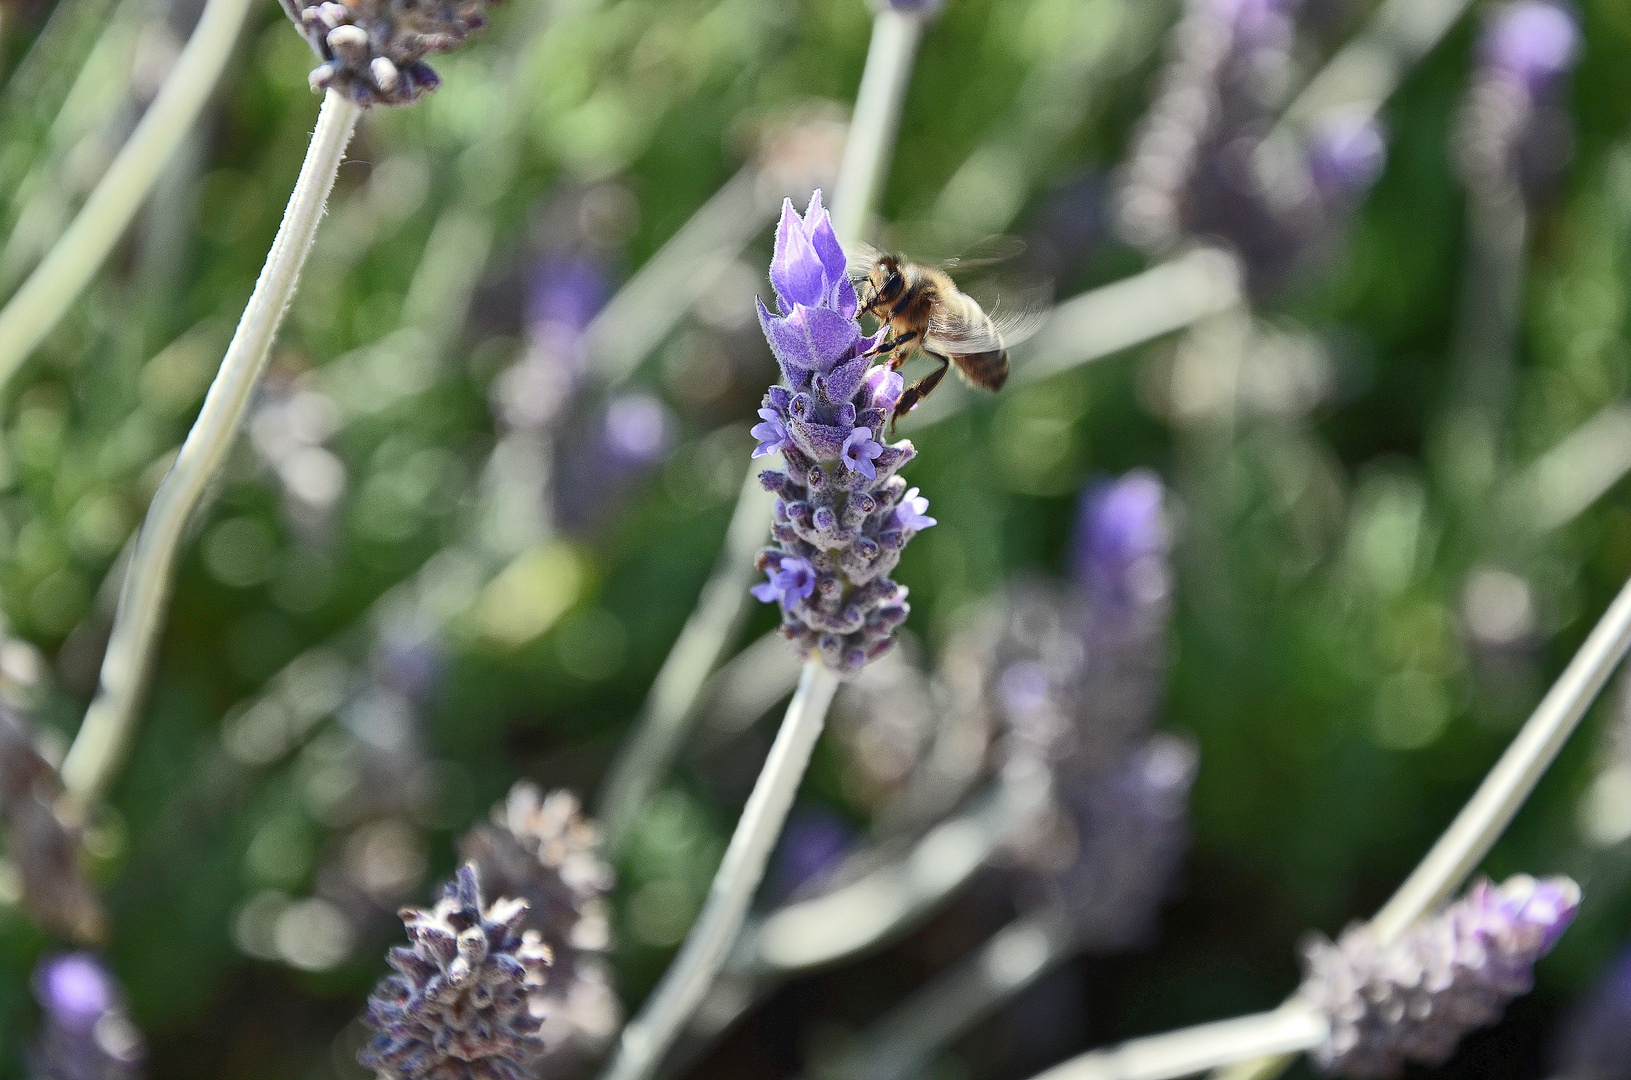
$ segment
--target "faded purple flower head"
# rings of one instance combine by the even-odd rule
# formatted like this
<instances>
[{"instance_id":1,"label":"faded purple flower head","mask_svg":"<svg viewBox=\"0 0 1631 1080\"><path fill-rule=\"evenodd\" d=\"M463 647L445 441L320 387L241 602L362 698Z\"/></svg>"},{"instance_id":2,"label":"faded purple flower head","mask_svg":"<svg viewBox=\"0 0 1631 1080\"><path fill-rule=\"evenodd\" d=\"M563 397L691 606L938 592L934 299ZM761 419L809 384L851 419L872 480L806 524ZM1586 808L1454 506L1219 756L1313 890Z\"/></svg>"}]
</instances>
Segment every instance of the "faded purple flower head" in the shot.
<instances>
[{"instance_id":1,"label":"faded purple flower head","mask_svg":"<svg viewBox=\"0 0 1631 1080\"><path fill-rule=\"evenodd\" d=\"M1552 948L1574 917L1580 900L1580 888L1566 877L1539 880L1520 874L1497 886L1480 879L1464 898L1413 927L1391 945L1380 942L1365 923L1351 926L1336 943L1320 938L1305 948L1307 975L1300 994L1331 1022L1329 1037L1310 1054L1322 1070L1361 1079L1396 1076L1408 1061L1435 1067L1449 1058L1466 1034L1498 1020L1508 1002L1531 989L1534 964Z\"/></svg>"},{"instance_id":2,"label":"faded purple flower head","mask_svg":"<svg viewBox=\"0 0 1631 1080\"><path fill-rule=\"evenodd\" d=\"M308 78L314 91L331 88L362 105L407 105L439 84L439 77L423 60L427 55L452 49L486 25L486 11L492 0L352 0L344 4L328 0L282 0L285 11L322 62Z\"/></svg>"},{"instance_id":3,"label":"faded purple flower head","mask_svg":"<svg viewBox=\"0 0 1631 1080\"><path fill-rule=\"evenodd\" d=\"M894 631L907 618L906 590L887 578L908 541L927 519L927 501L912 493L904 514L897 512L908 491L897 470L916 453L910 441L884 442L884 426L905 387L900 376L867 355L882 336L864 337L856 320L858 302L843 253L817 190L802 217L785 202L769 274L778 300L775 314L759 301L759 320L786 381L767 392L754 434L761 440L754 456L780 449L786 468L761 472L761 482L777 496L772 534L777 546L761 551L758 563L771 579L753 590L756 597L783 604L782 632L801 654L818 657L841 674L853 672L892 647Z\"/></svg>"},{"instance_id":4,"label":"faded purple flower head","mask_svg":"<svg viewBox=\"0 0 1631 1080\"><path fill-rule=\"evenodd\" d=\"M784 896L791 895L804 885L820 877L839 863L852 844L853 832L840 817L829 810L813 807L799 807L792 812L778 844L774 862L776 891Z\"/></svg>"},{"instance_id":5,"label":"faded purple flower head","mask_svg":"<svg viewBox=\"0 0 1631 1080\"><path fill-rule=\"evenodd\" d=\"M608 284L605 272L598 261L586 256L552 253L541 259L532 274L527 298L527 323L529 327L560 326L576 332L584 331L608 299Z\"/></svg>"},{"instance_id":6,"label":"faded purple flower head","mask_svg":"<svg viewBox=\"0 0 1631 1080\"><path fill-rule=\"evenodd\" d=\"M1631 949L1626 949L1612 961L1600 979L1573 1008L1554 1049L1554 1074L1572 1080L1623 1080L1631 1075Z\"/></svg>"},{"instance_id":7,"label":"faded purple flower head","mask_svg":"<svg viewBox=\"0 0 1631 1080\"><path fill-rule=\"evenodd\" d=\"M1486 27L1481 45L1482 60L1491 68L1522 84L1532 92L1538 92L1567 72L1573 63L1579 46L1579 30L1573 13L1560 4L1539 0L1517 0L1496 10Z\"/></svg>"},{"instance_id":8,"label":"faded purple flower head","mask_svg":"<svg viewBox=\"0 0 1631 1080\"><path fill-rule=\"evenodd\" d=\"M97 959L86 952L51 955L41 960L33 972L33 990L44 1015L43 1027L30 1055L34 1075L41 1080L132 1080L139 1075L145 1051L140 1033L126 1016L123 994L113 974Z\"/></svg>"},{"instance_id":9,"label":"faded purple flower head","mask_svg":"<svg viewBox=\"0 0 1631 1080\"><path fill-rule=\"evenodd\" d=\"M616 397L608 403L602 420L602 443L604 451L621 467L638 469L657 464L665 457L674 440L674 420L671 412L661 400L645 392L631 392Z\"/></svg>"},{"instance_id":10,"label":"faded purple flower head","mask_svg":"<svg viewBox=\"0 0 1631 1080\"><path fill-rule=\"evenodd\" d=\"M1310 178L1321 196L1328 201L1357 201L1365 195L1382 173L1386 157L1386 140L1374 117L1337 111L1316 120L1307 137L1307 159Z\"/></svg>"},{"instance_id":11,"label":"faded purple flower head","mask_svg":"<svg viewBox=\"0 0 1631 1080\"><path fill-rule=\"evenodd\" d=\"M363 1022L378 1032L357 1056L361 1064L389 1080L528 1080L530 1064L544 1049L539 1033L542 1019L529 1009L532 989L543 985L551 953L536 930L522 928L528 908L524 900L505 898L485 903L474 866L466 863L432 909L404 909L402 915L412 946L391 948L386 960L396 973L380 981L370 998Z\"/></svg>"},{"instance_id":12,"label":"faded purple flower head","mask_svg":"<svg viewBox=\"0 0 1631 1080\"><path fill-rule=\"evenodd\" d=\"M1165 511L1165 488L1157 475L1141 468L1113 481L1092 485L1083 494L1071 569L1074 581L1091 603L1122 604L1164 598L1168 585L1167 561L1171 544L1170 530Z\"/></svg>"}]
</instances>

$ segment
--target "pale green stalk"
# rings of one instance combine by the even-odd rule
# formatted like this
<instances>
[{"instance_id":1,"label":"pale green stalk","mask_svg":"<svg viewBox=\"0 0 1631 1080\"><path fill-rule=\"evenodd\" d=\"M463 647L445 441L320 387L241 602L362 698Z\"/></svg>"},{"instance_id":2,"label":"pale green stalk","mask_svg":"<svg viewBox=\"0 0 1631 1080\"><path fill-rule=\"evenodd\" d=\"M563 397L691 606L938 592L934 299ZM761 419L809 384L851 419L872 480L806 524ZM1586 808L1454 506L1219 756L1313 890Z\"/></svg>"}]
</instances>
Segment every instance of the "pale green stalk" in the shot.
<instances>
[{"instance_id":1,"label":"pale green stalk","mask_svg":"<svg viewBox=\"0 0 1631 1080\"><path fill-rule=\"evenodd\" d=\"M0 313L0 390L67 312L122 235L156 179L207 101L229 56L249 8L248 0L208 0L197 26L149 109L66 231Z\"/></svg>"},{"instance_id":2,"label":"pale green stalk","mask_svg":"<svg viewBox=\"0 0 1631 1080\"><path fill-rule=\"evenodd\" d=\"M149 506L125 580L100 675L99 687L61 769L66 788L82 805L94 802L112 779L128 748L169 600L177 555L188 522L236 440L246 410L295 286L361 108L332 90L326 96L298 180L260 276L198 416L174 463Z\"/></svg>"},{"instance_id":3,"label":"pale green stalk","mask_svg":"<svg viewBox=\"0 0 1631 1080\"><path fill-rule=\"evenodd\" d=\"M690 1018L719 973L739 931L804 774L838 684L837 676L818 660L809 660L772 748L742 814L698 918L669 969L633 1020L625 1027L602 1080L646 1080L653 1075L668 1047Z\"/></svg>"},{"instance_id":4,"label":"pale green stalk","mask_svg":"<svg viewBox=\"0 0 1631 1080\"><path fill-rule=\"evenodd\" d=\"M1115 1047L1085 1053L1038 1074L1033 1080L1170 1080L1260 1055L1295 1055L1322 1043L1329 1033L1326 1020L1306 1007L1292 1004L1270 1012L1199 1025L1154 1036L1130 1040Z\"/></svg>"}]
</instances>

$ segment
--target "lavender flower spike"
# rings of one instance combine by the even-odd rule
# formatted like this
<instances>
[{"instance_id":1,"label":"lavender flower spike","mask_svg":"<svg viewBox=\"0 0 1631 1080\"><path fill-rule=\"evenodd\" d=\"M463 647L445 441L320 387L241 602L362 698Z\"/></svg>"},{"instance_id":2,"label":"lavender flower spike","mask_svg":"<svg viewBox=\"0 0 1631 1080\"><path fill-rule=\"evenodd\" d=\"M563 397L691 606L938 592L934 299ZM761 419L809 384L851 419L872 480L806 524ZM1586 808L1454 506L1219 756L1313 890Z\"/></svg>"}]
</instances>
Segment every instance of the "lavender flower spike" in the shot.
<instances>
[{"instance_id":1,"label":"lavender flower spike","mask_svg":"<svg viewBox=\"0 0 1631 1080\"><path fill-rule=\"evenodd\" d=\"M786 381L767 392L754 434L761 442L753 456L781 451L786 470L765 470L760 479L775 496L774 546L760 552L758 564L771 579L752 590L757 598L783 606L782 633L802 655L817 657L839 674L852 673L888 650L907 613L906 590L887 577L913 534L935 523L926 513L928 502L895 474L916 453L910 441L884 442L884 426L903 390L903 378L868 356L881 338L863 336L856 320L858 299L847 273L847 262L817 190L803 218L785 202L770 271L778 306L774 313L758 302L759 319Z\"/></svg>"},{"instance_id":2,"label":"lavender flower spike","mask_svg":"<svg viewBox=\"0 0 1631 1080\"><path fill-rule=\"evenodd\" d=\"M1577 911L1581 891L1573 881L1562 877L1539 880L1519 874L1497 887L1486 880L1476 882L1466 897L1411 929L1392 945L1382 944L1365 924L1349 927L1338 942L1316 941L1306 949L1308 975L1300 994L1330 1021L1330 1037L1311 1056L1324 1071L1357 1078L1393 1077L1408 1061L1433 1066L1448 1060L1465 1034L1498 1020L1507 1002L1531 989L1533 965L1553 947Z\"/></svg>"},{"instance_id":3,"label":"lavender flower spike","mask_svg":"<svg viewBox=\"0 0 1631 1080\"><path fill-rule=\"evenodd\" d=\"M424 60L428 54L449 50L486 25L487 0L350 0L346 4L330 0L281 0L286 12L322 62L309 76L313 90L332 88L363 107L375 104L406 105L439 85L440 79Z\"/></svg>"},{"instance_id":4,"label":"lavender flower spike","mask_svg":"<svg viewBox=\"0 0 1631 1080\"><path fill-rule=\"evenodd\" d=\"M115 977L90 953L78 952L49 956L38 963L31 982L44 1016L40 1034L31 1052L31 1074L40 1080L133 1080L140 1076L145 1050L141 1034L127 1017L123 995Z\"/></svg>"},{"instance_id":5,"label":"lavender flower spike","mask_svg":"<svg viewBox=\"0 0 1631 1080\"><path fill-rule=\"evenodd\" d=\"M359 1054L359 1061L385 1080L527 1080L531 1062L542 1052L541 1019L529 1010L530 988L541 985L551 954L535 930L521 930L528 906L523 900L501 899L488 906L483 902L476 869L467 862L445 889L443 897L429 910L406 908L401 914L413 946L392 948L387 959L397 973L382 980L371 995L363 1022L379 1032Z\"/></svg>"}]
</instances>

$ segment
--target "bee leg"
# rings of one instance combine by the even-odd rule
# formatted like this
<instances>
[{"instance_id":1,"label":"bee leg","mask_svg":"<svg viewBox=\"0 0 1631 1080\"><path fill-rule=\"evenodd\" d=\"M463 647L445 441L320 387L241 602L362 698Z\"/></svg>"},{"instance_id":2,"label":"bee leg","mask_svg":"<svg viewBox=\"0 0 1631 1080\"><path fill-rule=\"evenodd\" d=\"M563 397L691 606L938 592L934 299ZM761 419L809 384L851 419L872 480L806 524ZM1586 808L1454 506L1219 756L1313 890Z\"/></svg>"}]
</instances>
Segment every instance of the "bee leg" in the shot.
<instances>
[{"instance_id":1,"label":"bee leg","mask_svg":"<svg viewBox=\"0 0 1631 1080\"><path fill-rule=\"evenodd\" d=\"M940 366L904 390L893 412L890 429L892 435L899 419L915 408L918 403L928 397L945 377L950 367L950 361L948 357L926 350L922 350L929 356L939 361Z\"/></svg>"},{"instance_id":2,"label":"bee leg","mask_svg":"<svg viewBox=\"0 0 1631 1080\"><path fill-rule=\"evenodd\" d=\"M919 334L915 331L911 331L892 339L887 338L872 349L861 355L867 357L880 355L892 352L901 345L917 338Z\"/></svg>"}]
</instances>

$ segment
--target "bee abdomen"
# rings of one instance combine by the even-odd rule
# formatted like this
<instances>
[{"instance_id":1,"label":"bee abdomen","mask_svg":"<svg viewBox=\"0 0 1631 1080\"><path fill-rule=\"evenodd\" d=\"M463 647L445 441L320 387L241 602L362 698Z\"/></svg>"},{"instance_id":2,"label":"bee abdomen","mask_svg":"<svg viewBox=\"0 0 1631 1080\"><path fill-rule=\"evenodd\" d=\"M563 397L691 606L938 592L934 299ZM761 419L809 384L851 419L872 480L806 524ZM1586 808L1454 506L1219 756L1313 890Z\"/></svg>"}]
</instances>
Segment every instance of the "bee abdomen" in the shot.
<instances>
[{"instance_id":1,"label":"bee abdomen","mask_svg":"<svg viewBox=\"0 0 1631 1080\"><path fill-rule=\"evenodd\" d=\"M994 392L1000 390L1009 375L1009 357L1005 347L981 353L964 354L953 357L960 375L969 383L979 388Z\"/></svg>"}]
</instances>

